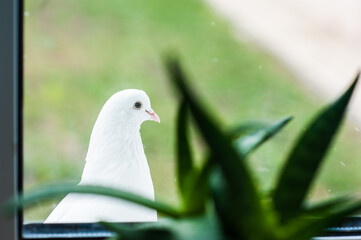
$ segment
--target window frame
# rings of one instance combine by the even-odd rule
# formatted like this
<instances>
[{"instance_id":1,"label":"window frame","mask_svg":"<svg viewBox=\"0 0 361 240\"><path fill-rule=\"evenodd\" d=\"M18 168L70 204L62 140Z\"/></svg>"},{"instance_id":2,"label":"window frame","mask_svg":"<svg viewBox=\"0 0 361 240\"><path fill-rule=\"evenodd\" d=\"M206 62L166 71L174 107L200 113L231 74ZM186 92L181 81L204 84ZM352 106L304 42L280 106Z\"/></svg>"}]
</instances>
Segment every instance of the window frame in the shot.
<instances>
[{"instance_id":1,"label":"window frame","mask_svg":"<svg viewBox=\"0 0 361 240\"><path fill-rule=\"evenodd\" d=\"M21 116L22 110L22 57L23 51L22 46L22 18L23 6L21 0L4 0L1 2L0 15L0 30L2 34L0 41L0 76L2 76L0 83L0 112L2 113L0 125L0 148L2 155L2 159L0 171L0 204L16 194L22 187L22 181L17 181L22 169L21 161L22 151L22 120ZM2 239L20 239L21 232L19 231L22 224L21 214L17 213L11 218L0 218L0 233Z\"/></svg>"}]
</instances>

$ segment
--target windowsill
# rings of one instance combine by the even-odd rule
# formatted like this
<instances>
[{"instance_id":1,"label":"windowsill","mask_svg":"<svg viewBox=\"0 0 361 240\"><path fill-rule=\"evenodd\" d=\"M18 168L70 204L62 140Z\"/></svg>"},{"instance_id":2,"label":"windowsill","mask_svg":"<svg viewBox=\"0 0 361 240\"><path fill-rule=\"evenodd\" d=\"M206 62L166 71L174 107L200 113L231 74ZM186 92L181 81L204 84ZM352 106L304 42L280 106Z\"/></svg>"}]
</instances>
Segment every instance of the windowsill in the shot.
<instances>
[{"instance_id":1,"label":"windowsill","mask_svg":"<svg viewBox=\"0 0 361 240\"><path fill-rule=\"evenodd\" d=\"M68 224L52 224L32 223L28 223L23 225L23 239L66 239L93 239L102 240L114 236L114 234L106 229L102 226L96 223ZM361 239L361 217L348 217L344 223L337 226L328 228L322 236L316 237L312 239L316 240L332 240ZM135 224L133 223L125 223L128 224Z\"/></svg>"},{"instance_id":2,"label":"windowsill","mask_svg":"<svg viewBox=\"0 0 361 240\"><path fill-rule=\"evenodd\" d=\"M23 224L23 239L68 239L72 238L87 239L105 239L114 236L114 234L98 224L94 223L95 224L51 224L33 223Z\"/></svg>"}]
</instances>

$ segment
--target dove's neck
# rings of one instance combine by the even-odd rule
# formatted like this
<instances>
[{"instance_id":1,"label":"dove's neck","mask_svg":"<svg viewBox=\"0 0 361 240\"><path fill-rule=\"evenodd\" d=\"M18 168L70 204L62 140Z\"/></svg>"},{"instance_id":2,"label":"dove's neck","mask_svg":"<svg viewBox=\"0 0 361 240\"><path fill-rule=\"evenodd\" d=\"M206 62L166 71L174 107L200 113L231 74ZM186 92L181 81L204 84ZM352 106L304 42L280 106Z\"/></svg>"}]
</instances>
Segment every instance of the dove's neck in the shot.
<instances>
[{"instance_id":1,"label":"dove's neck","mask_svg":"<svg viewBox=\"0 0 361 240\"><path fill-rule=\"evenodd\" d=\"M147 160L144 153L140 132L140 124L130 123L126 121L120 122L119 119L125 119L118 115L116 116L99 116L93 129L91 136L85 165L82 177L81 184L91 184L102 185L129 190L141 193L143 189L134 189L134 186L153 188Z\"/></svg>"}]
</instances>

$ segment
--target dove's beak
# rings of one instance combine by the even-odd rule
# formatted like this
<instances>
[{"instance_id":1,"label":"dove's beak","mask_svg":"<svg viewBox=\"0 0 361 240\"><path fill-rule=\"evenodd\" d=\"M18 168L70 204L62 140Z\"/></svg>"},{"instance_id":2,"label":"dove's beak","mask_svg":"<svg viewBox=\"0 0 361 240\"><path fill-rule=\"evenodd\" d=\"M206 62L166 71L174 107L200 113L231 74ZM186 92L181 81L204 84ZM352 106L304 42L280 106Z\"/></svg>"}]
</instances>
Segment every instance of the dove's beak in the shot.
<instances>
[{"instance_id":1,"label":"dove's beak","mask_svg":"<svg viewBox=\"0 0 361 240\"><path fill-rule=\"evenodd\" d=\"M150 120L156 121L156 122L160 123L160 119L158 115L151 109L149 110L145 110L150 116Z\"/></svg>"}]
</instances>

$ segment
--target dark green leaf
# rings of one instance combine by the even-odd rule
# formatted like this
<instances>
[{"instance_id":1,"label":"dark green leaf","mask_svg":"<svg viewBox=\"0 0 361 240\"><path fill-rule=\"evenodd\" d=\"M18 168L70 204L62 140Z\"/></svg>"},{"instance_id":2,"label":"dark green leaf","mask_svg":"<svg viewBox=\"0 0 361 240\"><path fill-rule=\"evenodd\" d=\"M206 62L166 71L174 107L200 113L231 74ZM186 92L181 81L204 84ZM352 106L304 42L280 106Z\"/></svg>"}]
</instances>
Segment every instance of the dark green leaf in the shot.
<instances>
[{"instance_id":1,"label":"dark green leaf","mask_svg":"<svg viewBox=\"0 0 361 240\"><path fill-rule=\"evenodd\" d=\"M117 235L112 237L106 238L106 240L121 240L121 237Z\"/></svg>"},{"instance_id":2,"label":"dark green leaf","mask_svg":"<svg viewBox=\"0 0 361 240\"><path fill-rule=\"evenodd\" d=\"M214 121L206 112L189 88L186 83L185 76L178 63L175 59L168 58L166 62L167 71L170 77L182 96L188 104L193 117L211 152L211 156L213 161L220 166L224 176L228 191L232 198L229 198L230 202L229 209L233 212L232 216L233 226L235 226L234 231L238 233L238 237L242 238L253 232L254 235L259 235L259 228L264 229L264 218L260 201L253 179L250 174L250 172L247 168L244 161L241 161L239 154L232 145L231 138L222 131Z\"/></svg>"},{"instance_id":3,"label":"dark green leaf","mask_svg":"<svg viewBox=\"0 0 361 240\"><path fill-rule=\"evenodd\" d=\"M249 134L257 130L268 127L270 125L264 122L254 121L251 122L243 123L242 123L236 126L232 127L230 131L229 132L230 137L233 139L237 139L247 134Z\"/></svg>"},{"instance_id":4,"label":"dark green leaf","mask_svg":"<svg viewBox=\"0 0 361 240\"><path fill-rule=\"evenodd\" d=\"M208 211L201 215L195 216L187 216L183 218L179 219L171 219L169 218L163 219L157 224L161 224L165 228L170 230L177 239L182 240L180 239L189 240L216 240L223 239L221 229L213 211L209 211L210 208L207 208Z\"/></svg>"},{"instance_id":5,"label":"dark green leaf","mask_svg":"<svg viewBox=\"0 0 361 240\"><path fill-rule=\"evenodd\" d=\"M123 224L118 223L106 222L101 221L99 224L102 225L112 232L116 233L121 234L126 231L130 231L134 229L134 228L127 226L126 226Z\"/></svg>"},{"instance_id":6,"label":"dark green leaf","mask_svg":"<svg viewBox=\"0 0 361 240\"><path fill-rule=\"evenodd\" d=\"M72 184L63 184L59 185L52 185L32 192L23 197L19 197L17 201L13 200L8 204L6 206L7 210L14 210L14 208L18 208L27 207L32 205L40 201L43 201L62 196L69 193L85 193L96 194L127 200L144 206L150 208L154 209L166 215L174 217L178 217L182 214L180 211L170 206L163 203L156 202L131 193L119 190L106 187L85 185L81 185L77 186Z\"/></svg>"},{"instance_id":7,"label":"dark green leaf","mask_svg":"<svg viewBox=\"0 0 361 240\"><path fill-rule=\"evenodd\" d=\"M336 101L320 113L301 136L295 145L289 156L281 173L273 198L275 208L279 213L283 223L300 212L303 202L311 184L335 134L341 122L346 108L358 79L360 75L357 75L356 79L346 92Z\"/></svg>"},{"instance_id":8,"label":"dark green leaf","mask_svg":"<svg viewBox=\"0 0 361 240\"><path fill-rule=\"evenodd\" d=\"M289 236L285 239L308 239L316 236L324 231L328 227L339 224L349 215L361 210L361 202L356 202L352 203L348 202L347 204L336 204L332 209L328 208L323 213L319 211L316 218L313 214L312 217L306 215L303 219L295 219L284 227L289 231ZM302 238L299 237L302 236Z\"/></svg>"},{"instance_id":9,"label":"dark green leaf","mask_svg":"<svg viewBox=\"0 0 361 240\"><path fill-rule=\"evenodd\" d=\"M215 167L212 172L210 180L210 185L215 207L218 215L222 222L223 227L226 234L231 237L236 238L238 237L235 230L237 228L237 224L234 220L235 217L233 215L232 207L229 202L232 202L232 195L230 194L230 190L228 186L225 182L223 174L219 167Z\"/></svg>"},{"instance_id":10,"label":"dark green leaf","mask_svg":"<svg viewBox=\"0 0 361 240\"><path fill-rule=\"evenodd\" d=\"M188 107L186 101L182 100L178 114L177 123L177 159L177 168L179 189L182 194L184 205L185 210L190 214L198 214L204 212L205 208L206 201L208 196L208 178L211 166L210 161L206 161L205 165L199 172L194 168L193 163L191 147L189 143L188 132Z\"/></svg>"},{"instance_id":11,"label":"dark green leaf","mask_svg":"<svg viewBox=\"0 0 361 240\"><path fill-rule=\"evenodd\" d=\"M301 215L318 216L324 214L329 211L336 208L336 207L345 206L350 202L352 198L351 197L343 196L345 197L340 197L335 199L329 200L325 202L310 206L308 206L304 207L301 213Z\"/></svg>"},{"instance_id":12,"label":"dark green leaf","mask_svg":"<svg viewBox=\"0 0 361 240\"><path fill-rule=\"evenodd\" d=\"M213 163L208 157L206 161L199 173L195 174L192 180L193 180L193 184L188 186L188 192L185 199L185 204L187 209L186 209L189 213L194 214L204 213L206 204L208 200L209 194L209 177L212 167Z\"/></svg>"},{"instance_id":13,"label":"dark green leaf","mask_svg":"<svg viewBox=\"0 0 361 240\"><path fill-rule=\"evenodd\" d=\"M189 177L190 179L194 170L193 163L191 148L189 144L188 133L188 108L186 102L182 101L178 112L177 125L177 174L179 189L183 196L186 195L187 187L186 183L190 181Z\"/></svg>"},{"instance_id":14,"label":"dark green leaf","mask_svg":"<svg viewBox=\"0 0 361 240\"><path fill-rule=\"evenodd\" d=\"M204 240L221 239L221 232L217 221L209 211L199 216L186 216L179 219L167 218L161 218L158 222L150 223L143 223L131 226L115 223L101 223L106 227L112 231L115 232L124 239L175 239L198 240Z\"/></svg>"},{"instance_id":15,"label":"dark green leaf","mask_svg":"<svg viewBox=\"0 0 361 240\"><path fill-rule=\"evenodd\" d=\"M99 222L99 224L104 226L107 229L115 234L117 234L116 235L106 240L116 240L125 239L121 237L125 235L130 231L130 228L125 226L121 226L121 225L117 223L105 222Z\"/></svg>"},{"instance_id":16,"label":"dark green leaf","mask_svg":"<svg viewBox=\"0 0 361 240\"><path fill-rule=\"evenodd\" d=\"M158 239L161 240L170 240L175 239L175 238L171 232L171 231L164 228L160 228L155 226L141 227L128 227L118 223L102 222L99 223L101 224L111 231L117 234L118 239L127 240L125 239L138 240Z\"/></svg>"},{"instance_id":17,"label":"dark green leaf","mask_svg":"<svg viewBox=\"0 0 361 240\"><path fill-rule=\"evenodd\" d=\"M293 117L288 117L273 125L260 128L238 139L234 142L234 145L238 151L240 155L242 155L245 157L252 151L256 149L258 147L263 143L280 131Z\"/></svg>"}]
</instances>

